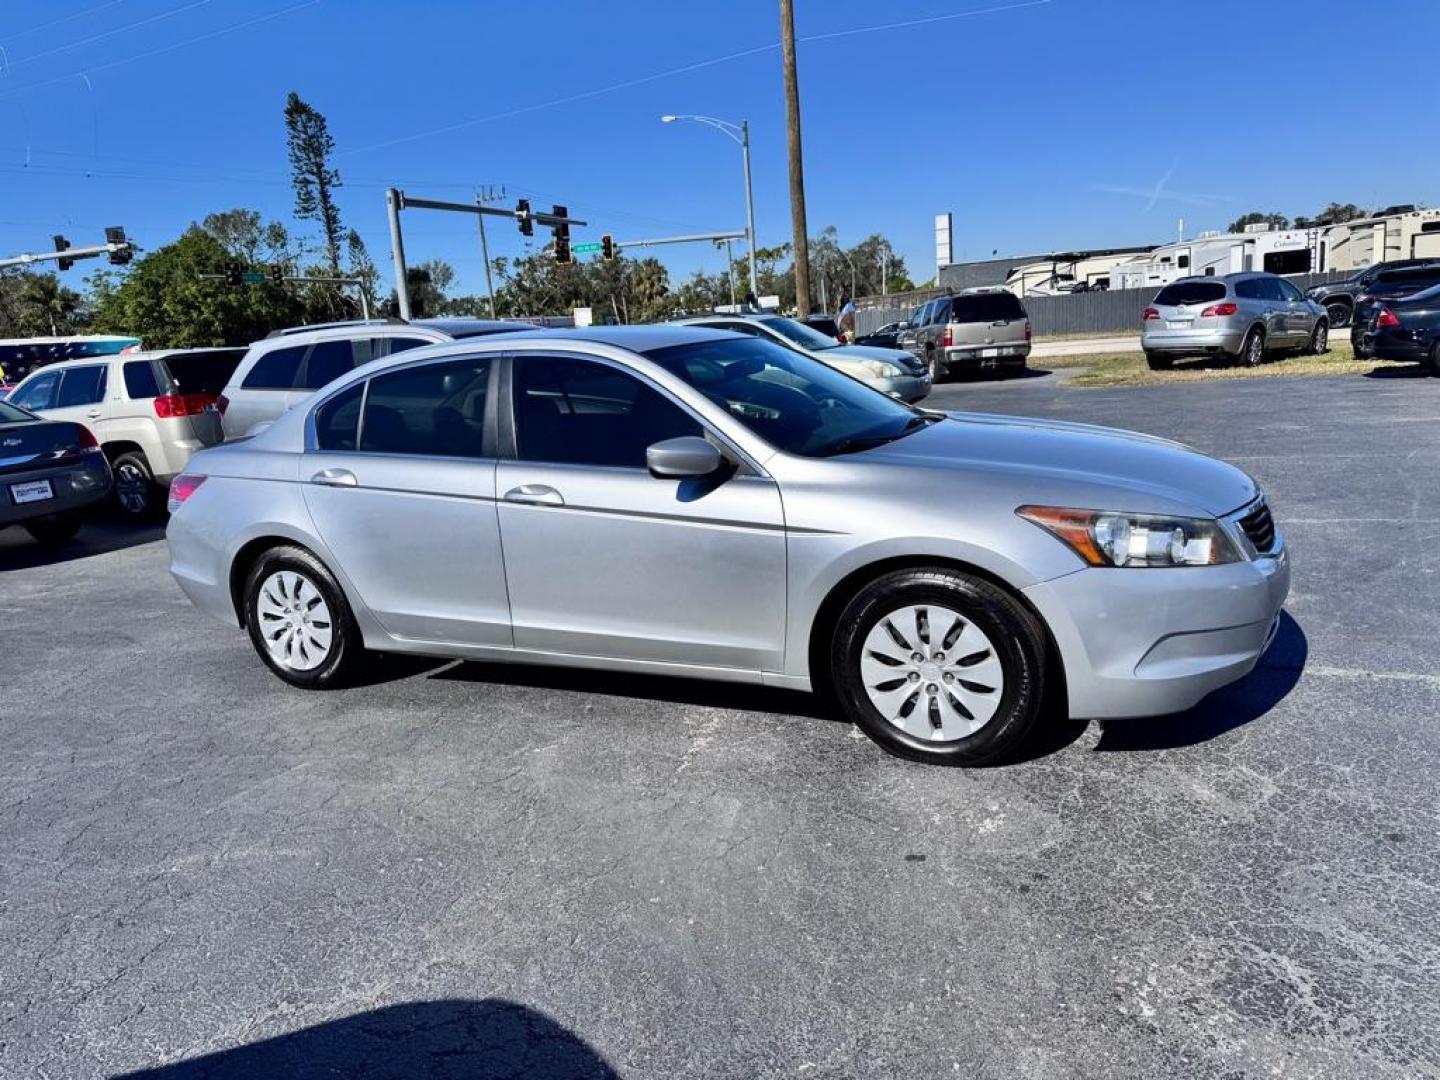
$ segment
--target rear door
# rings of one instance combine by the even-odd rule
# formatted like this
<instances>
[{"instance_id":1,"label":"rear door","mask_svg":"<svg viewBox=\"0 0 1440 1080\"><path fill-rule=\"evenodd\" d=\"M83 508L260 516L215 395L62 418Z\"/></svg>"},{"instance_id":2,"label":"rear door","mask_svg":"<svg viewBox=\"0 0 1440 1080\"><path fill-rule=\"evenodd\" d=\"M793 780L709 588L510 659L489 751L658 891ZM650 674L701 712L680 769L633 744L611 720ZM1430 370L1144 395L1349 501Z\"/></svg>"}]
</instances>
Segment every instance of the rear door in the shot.
<instances>
[{"instance_id":1,"label":"rear door","mask_svg":"<svg viewBox=\"0 0 1440 1080\"><path fill-rule=\"evenodd\" d=\"M359 596L388 632L403 639L482 646L509 646L512 640L496 510L492 379L495 361L487 356L422 363L378 374L324 399L316 409L300 474L306 502L319 533Z\"/></svg>"}]
</instances>

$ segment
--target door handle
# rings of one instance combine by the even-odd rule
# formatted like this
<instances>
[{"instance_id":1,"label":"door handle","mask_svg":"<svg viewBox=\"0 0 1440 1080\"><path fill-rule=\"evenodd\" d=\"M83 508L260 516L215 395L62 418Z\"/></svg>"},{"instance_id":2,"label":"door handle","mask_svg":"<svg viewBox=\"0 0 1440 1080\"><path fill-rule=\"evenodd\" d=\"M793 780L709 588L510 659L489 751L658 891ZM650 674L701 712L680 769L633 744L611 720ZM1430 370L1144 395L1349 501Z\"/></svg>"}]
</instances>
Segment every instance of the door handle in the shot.
<instances>
[{"instance_id":1,"label":"door handle","mask_svg":"<svg viewBox=\"0 0 1440 1080\"><path fill-rule=\"evenodd\" d=\"M529 505L564 506L564 500L559 491L548 485L542 484L524 484L508 490L503 497L505 501Z\"/></svg>"},{"instance_id":2,"label":"door handle","mask_svg":"<svg viewBox=\"0 0 1440 1080\"><path fill-rule=\"evenodd\" d=\"M328 468L318 472L311 477L311 482L319 485L337 487L356 487L358 483L357 479L353 473L346 469L340 468Z\"/></svg>"},{"instance_id":3,"label":"door handle","mask_svg":"<svg viewBox=\"0 0 1440 1080\"><path fill-rule=\"evenodd\" d=\"M86 417L90 419L99 419L102 415L101 411L97 410L91 410L86 413Z\"/></svg>"}]
</instances>

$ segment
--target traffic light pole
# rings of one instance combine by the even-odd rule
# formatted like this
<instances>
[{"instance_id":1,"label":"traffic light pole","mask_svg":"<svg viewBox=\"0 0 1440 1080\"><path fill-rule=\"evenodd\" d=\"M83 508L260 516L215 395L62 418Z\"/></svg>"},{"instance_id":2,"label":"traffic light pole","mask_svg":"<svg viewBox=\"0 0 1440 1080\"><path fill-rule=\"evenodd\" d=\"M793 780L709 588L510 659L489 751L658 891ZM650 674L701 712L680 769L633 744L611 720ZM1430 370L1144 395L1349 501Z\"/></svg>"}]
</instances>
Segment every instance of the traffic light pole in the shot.
<instances>
[{"instance_id":1,"label":"traffic light pole","mask_svg":"<svg viewBox=\"0 0 1440 1080\"><path fill-rule=\"evenodd\" d=\"M133 246L128 241L123 243L111 243L80 248L73 247L58 251L33 253L23 253L16 256L0 259L0 269L29 265L37 262L67 260L77 260L132 252Z\"/></svg>"},{"instance_id":2,"label":"traffic light pole","mask_svg":"<svg viewBox=\"0 0 1440 1080\"><path fill-rule=\"evenodd\" d=\"M721 242L729 240L744 239L748 235L746 231L733 231L702 234L697 234L628 241L616 241L613 246L618 250L626 248L635 248L684 243L711 242Z\"/></svg>"},{"instance_id":3,"label":"traffic light pole","mask_svg":"<svg viewBox=\"0 0 1440 1080\"><path fill-rule=\"evenodd\" d=\"M586 221L570 217L567 213L546 213L529 210L528 200L520 200L520 206L514 210L487 206L480 202L472 204L411 197L398 188L388 188L386 194L392 245L392 253L396 278L396 291L400 317L408 321L411 317L400 214L404 209L423 209L507 218L517 221L526 236L535 224L566 232L570 226L586 226Z\"/></svg>"}]
</instances>

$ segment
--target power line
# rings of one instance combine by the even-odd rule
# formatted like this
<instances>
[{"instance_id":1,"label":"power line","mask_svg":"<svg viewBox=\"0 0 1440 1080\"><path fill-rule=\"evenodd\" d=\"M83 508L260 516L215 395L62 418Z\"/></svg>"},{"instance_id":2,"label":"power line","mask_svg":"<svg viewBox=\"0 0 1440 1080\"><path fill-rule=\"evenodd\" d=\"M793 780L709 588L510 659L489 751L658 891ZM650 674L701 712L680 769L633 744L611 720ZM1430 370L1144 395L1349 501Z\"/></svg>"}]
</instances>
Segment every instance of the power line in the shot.
<instances>
[{"instance_id":1,"label":"power line","mask_svg":"<svg viewBox=\"0 0 1440 1080\"><path fill-rule=\"evenodd\" d=\"M130 31L139 27L155 23L214 2L214 0L192 0L194 1L177 8L141 19L101 33L24 57L9 64L6 70Z\"/></svg>"},{"instance_id":2,"label":"power line","mask_svg":"<svg viewBox=\"0 0 1440 1080\"><path fill-rule=\"evenodd\" d=\"M3 35L5 40L13 40L36 33L115 6L125 1L123 0L107 0L107 2L58 18L46 22L16 33Z\"/></svg>"},{"instance_id":3,"label":"power line","mask_svg":"<svg viewBox=\"0 0 1440 1080\"><path fill-rule=\"evenodd\" d=\"M272 20L318 4L322 0L305 0L286 8L157 48L36 83L6 91L0 91L0 98L7 98L81 77L166 53Z\"/></svg>"},{"instance_id":4,"label":"power line","mask_svg":"<svg viewBox=\"0 0 1440 1080\"><path fill-rule=\"evenodd\" d=\"M777 51L780 46L777 41L597 88L553 99L435 128L340 152L341 157L383 149L557 106L572 103L701 69L768 52ZM800 37L797 41L804 43L905 28L943 21L996 13L1049 4L1053 0L1023 0L1017 3L918 19Z\"/></svg>"}]
</instances>

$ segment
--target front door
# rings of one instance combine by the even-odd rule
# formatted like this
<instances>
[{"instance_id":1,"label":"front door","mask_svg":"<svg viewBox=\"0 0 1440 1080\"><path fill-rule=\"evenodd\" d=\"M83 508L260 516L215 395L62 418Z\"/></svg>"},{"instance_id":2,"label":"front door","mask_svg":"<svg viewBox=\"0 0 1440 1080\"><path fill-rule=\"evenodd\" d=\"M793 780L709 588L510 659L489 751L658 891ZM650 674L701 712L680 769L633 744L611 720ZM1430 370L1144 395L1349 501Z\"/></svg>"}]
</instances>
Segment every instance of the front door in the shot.
<instances>
[{"instance_id":1,"label":"front door","mask_svg":"<svg viewBox=\"0 0 1440 1080\"><path fill-rule=\"evenodd\" d=\"M315 411L313 445L302 457L300 479L316 529L359 597L389 633L407 640L509 647L511 638L496 508L493 426L486 426L493 361L486 357L428 363L377 375L326 399Z\"/></svg>"},{"instance_id":2,"label":"front door","mask_svg":"<svg viewBox=\"0 0 1440 1080\"><path fill-rule=\"evenodd\" d=\"M560 653L751 670L779 669L783 655L785 604L785 539L779 491L773 481L741 466L704 480L657 479L645 467L645 449L656 441L705 433L697 419L677 402L630 371L593 359L527 354L512 361L513 444L497 467L498 508L516 647Z\"/></svg>"}]
</instances>

